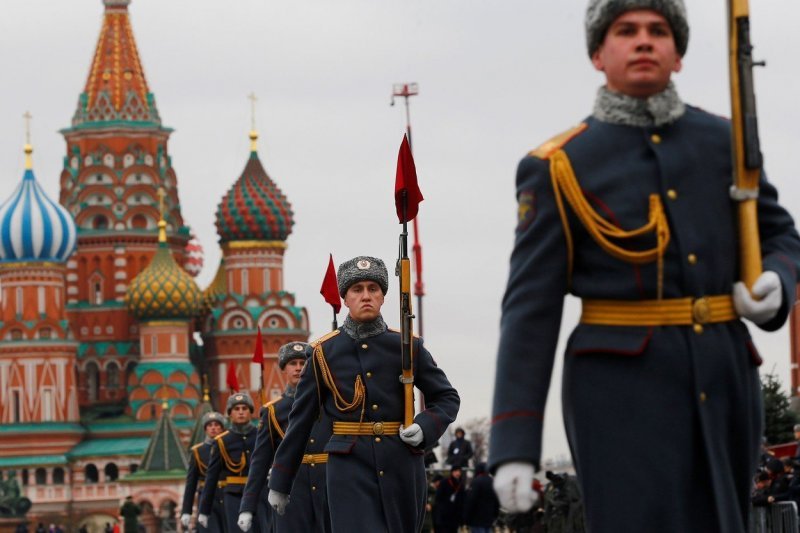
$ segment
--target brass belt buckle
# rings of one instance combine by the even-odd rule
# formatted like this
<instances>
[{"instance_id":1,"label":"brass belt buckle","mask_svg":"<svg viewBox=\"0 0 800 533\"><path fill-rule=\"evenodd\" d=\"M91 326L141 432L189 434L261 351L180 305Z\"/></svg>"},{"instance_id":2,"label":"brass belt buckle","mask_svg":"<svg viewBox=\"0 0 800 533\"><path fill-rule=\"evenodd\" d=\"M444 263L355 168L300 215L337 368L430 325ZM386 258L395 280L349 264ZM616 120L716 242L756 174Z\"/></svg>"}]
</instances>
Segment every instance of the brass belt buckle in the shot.
<instances>
[{"instance_id":1,"label":"brass belt buckle","mask_svg":"<svg viewBox=\"0 0 800 533\"><path fill-rule=\"evenodd\" d=\"M384 433L384 426L382 422L377 422L373 424L372 431L374 435L383 435Z\"/></svg>"},{"instance_id":2,"label":"brass belt buckle","mask_svg":"<svg viewBox=\"0 0 800 533\"><path fill-rule=\"evenodd\" d=\"M692 315L694 323L703 324L708 323L711 317L710 303L707 297L702 297L694 300L692 306Z\"/></svg>"}]
</instances>

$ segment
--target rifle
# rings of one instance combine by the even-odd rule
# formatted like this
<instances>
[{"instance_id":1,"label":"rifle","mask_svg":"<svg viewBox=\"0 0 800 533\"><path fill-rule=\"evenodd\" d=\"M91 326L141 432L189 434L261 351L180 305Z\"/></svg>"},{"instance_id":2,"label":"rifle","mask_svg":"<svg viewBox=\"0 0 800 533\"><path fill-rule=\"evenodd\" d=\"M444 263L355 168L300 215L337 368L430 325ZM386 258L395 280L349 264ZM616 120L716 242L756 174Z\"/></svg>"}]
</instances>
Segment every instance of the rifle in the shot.
<instances>
[{"instance_id":1,"label":"rifle","mask_svg":"<svg viewBox=\"0 0 800 533\"><path fill-rule=\"evenodd\" d=\"M763 161L759 143L753 76L753 67L766 65L763 61L755 62L752 57L753 46L750 41L749 0L728 0L729 31L729 60L732 119L732 147L734 180L730 190L731 198L738 202L741 277L747 287L751 289L762 270L761 255L757 216L757 201Z\"/></svg>"}]
</instances>

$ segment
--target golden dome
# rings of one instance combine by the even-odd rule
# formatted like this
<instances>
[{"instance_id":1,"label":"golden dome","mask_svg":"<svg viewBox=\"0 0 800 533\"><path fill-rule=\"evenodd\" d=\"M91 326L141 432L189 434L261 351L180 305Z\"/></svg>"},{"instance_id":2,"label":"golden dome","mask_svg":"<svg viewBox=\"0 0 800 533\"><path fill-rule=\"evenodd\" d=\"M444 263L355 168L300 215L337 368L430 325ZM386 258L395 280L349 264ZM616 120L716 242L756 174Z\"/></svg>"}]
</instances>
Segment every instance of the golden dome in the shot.
<instances>
[{"instance_id":1,"label":"golden dome","mask_svg":"<svg viewBox=\"0 0 800 533\"><path fill-rule=\"evenodd\" d=\"M227 295L227 284L224 265L224 257L220 261L217 271L212 281L206 289L202 293L202 298L201 311L203 315L207 314L215 305L219 296Z\"/></svg>"}]
</instances>

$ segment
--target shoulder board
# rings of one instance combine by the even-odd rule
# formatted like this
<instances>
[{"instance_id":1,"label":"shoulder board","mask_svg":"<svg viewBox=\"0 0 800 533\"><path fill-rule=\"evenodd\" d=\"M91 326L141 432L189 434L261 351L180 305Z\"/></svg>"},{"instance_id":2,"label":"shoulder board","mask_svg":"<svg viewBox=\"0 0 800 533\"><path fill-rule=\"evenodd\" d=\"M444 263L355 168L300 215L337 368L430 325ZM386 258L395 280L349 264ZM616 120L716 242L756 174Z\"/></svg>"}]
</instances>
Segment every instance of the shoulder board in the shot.
<instances>
[{"instance_id":1,"label":"shoulder board","mask_svg":"<svg viewBox=\"0 0 800 533\"><path fill-rule=\"evenodd\" d=\"M588 124L583 122L578 125L553 137L535 149L530 151L528 155L543 159L547 159L554 153L560 149L575 137L584 131L588 128Z\"/></svg>"},{"instance_id":2,"label":"shoulder board","mask_svg":"<svg viewBox=\"0 0 800 533\"><path fill-rule=\"evenodd\" d=\"M337 330L332 331L325 335L317 339L310 343L311 347L315 347L324 342L334 337L339 334L341 330L337 328Z\"/></svg>"},{"instance_id":3,"label":"shoulder board","mask_svg":"<svg viewBox=\"0 0 800 533\"><path fill-rule=\"evenodd\" d=\"M222 433L216 436L214 440L219 441L229 433L227 430Z\"/></svg>"},{"instance_id":4,"label":"shoulder board","mask_svg":"<svg viewBox=\"0 0 800 533\"><path fill-rule=\"evenodd\" d=\"M202 447L204 443L202 442L191 447L190 449L194 451L194 450L198 450Z\"/></svg>"},{"instance_id":5,"label":"shoulder board","mask_svg":"<svg viewBox=\"0 0 800 533\"><path fill-rule=\"evenodd\" d=\"M401 331L397 329L393 328L387 327L387 331L390 331L396 333L401 334ZM413 339L417 339L421 338L417 335L415 334L412 334Z\"/></svg>"},{"instance_id":6,"label":"shoulder board","mask_svg":"<svg viewBox=\"0 0 800 533\"><path fill-rule=\"evenodd\" d=\"M276 403L282 399L283 398L282 396L267 402L263 404L263 407L266 408Z\"/></svg>"}]
</instances>

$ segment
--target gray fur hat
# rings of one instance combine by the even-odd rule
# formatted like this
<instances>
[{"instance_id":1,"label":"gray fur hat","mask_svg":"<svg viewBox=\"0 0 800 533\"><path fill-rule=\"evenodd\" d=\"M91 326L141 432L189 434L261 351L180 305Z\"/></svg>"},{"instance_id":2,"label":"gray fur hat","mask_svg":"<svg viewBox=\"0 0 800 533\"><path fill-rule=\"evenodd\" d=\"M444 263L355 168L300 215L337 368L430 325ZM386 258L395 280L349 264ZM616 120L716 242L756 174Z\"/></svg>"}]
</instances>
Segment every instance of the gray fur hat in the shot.
<instances>
[{"instance_id":1,"label":"gray fur hat","mask_svg":"<svg viewBox=\"0 0 800 533\"><path fill-rule=\"evenodd\" d=\"M590 0L587 8L585 22L586 36L588 52L591 57L603 41L608 29L616 18L625 12L637 9L649 9L660 13L666 18L670 25L673 33L677 51L683 57L688 47L689 28L684 0Z\"/></svg>"},{"instance_id":2,"label":"gray fur hat","mask_svg":"<svg viewBox=\"0 0 800 533\"><path fill-rule=\"evenodd\" d=\"M255 411L254 403L251 397L248 393L237 392L230 395L227 401L226 406L226 410L227 414L230 414L234 406L241 404L247 405L252 413Z\"/></svg>"},{"instance_id":3,"label":"gray fur hat","mask_svg":"<svg viewBox=\"0 0 800 533\"><path fill-rule=\"evenodd\" d=\"M205 428L209 423L214 422L218 422L221 426L225 427L225 418L220 412L210 411L212 412L205 413L201 419L202 427Z\"/></svg>"},{"instance_id":4,"label":"gray fur hat","mask_svg":"<svg viewBox=\"0 0 800 533\"><path fill-rule=\"evenodd\" d=\"M294 359L301 359L305 360L311 353L311 347L308 343L302 342L290 342L280 347L278 357L278 361L280 369L283 370L288 363L290 361Z\"/></svg>"},{"instance_id":5,"label":"gray fur hat","mask_svg":"<svg viewBox=\"0 0 800 533\"><path fill-rule=\"evenodd\" d=\"M358 256L339 265L337 274L340 297L344 297L349 287L355 283L362 281L374 281L380 286L384 296L388 290L388 273L384 262L380 259L368 256Z\"/></svg>"}]
</instances>

